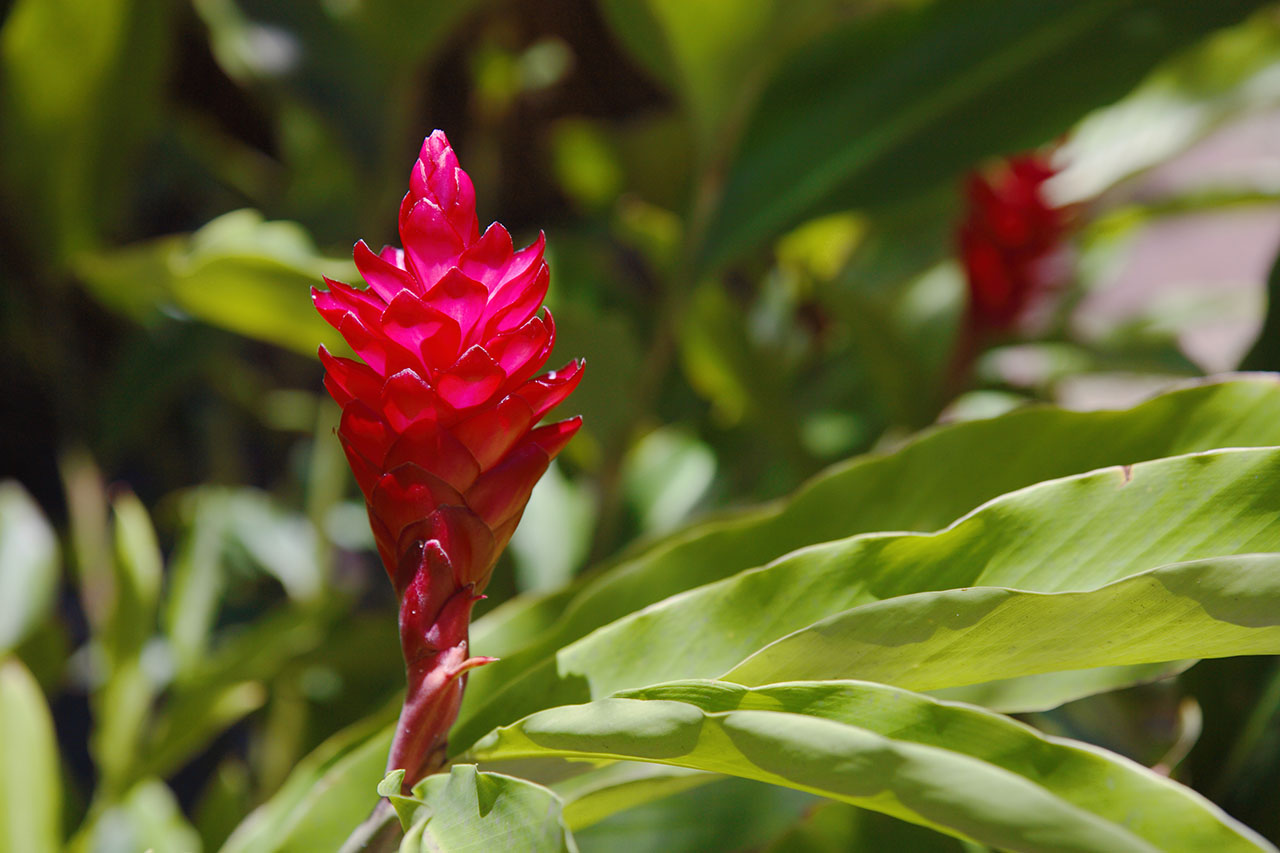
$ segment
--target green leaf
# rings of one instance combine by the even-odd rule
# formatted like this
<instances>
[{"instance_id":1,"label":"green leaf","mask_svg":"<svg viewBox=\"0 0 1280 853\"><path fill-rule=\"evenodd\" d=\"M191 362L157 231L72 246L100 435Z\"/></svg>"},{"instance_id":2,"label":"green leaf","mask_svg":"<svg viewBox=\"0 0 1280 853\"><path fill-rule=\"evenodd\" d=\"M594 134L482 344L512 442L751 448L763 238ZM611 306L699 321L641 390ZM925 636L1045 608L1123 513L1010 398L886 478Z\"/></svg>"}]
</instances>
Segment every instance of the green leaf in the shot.
<instances>
[{"instance_id":1,"label":"green leaf","mask_svg":"<svg viewBox=\"0 0 1280 853\"><path fill-rule=\"evenodd\" d=\"M616 762L583 772L550 786L564 803L564 817L567 824L575 833L614 814L652 801L696 788L719 779L716 775L683 768L637 762Z\"/></svg>"},{"instance_id":2,"label":"green leaf","mask_svg":"<svg viewBox=\"0 0 1280 853\"><path fill-rule=\"evenodd\" d=\"M24 213L12 220L14 226L26 229L28 237L61 259L77 250L94 245L105 225L114 222L137 181L136 156L158 122L166 77L169 22L176 6L165 0L100 0L87 4L76 0L21 0L10 10L0 33L0 123L7 129L0 159L7 200Z\"/></svg>"},{"instance_id":3,"label":"green leaf","mask_svg":"<svg viewBox=\"0 0 1280 853\"><path fill-rule=\"evenodd\" d=\"M747 320L723 287L709 283L698 287L691 295L680 338L682 362L690 384L713 404L715 416L724 424L734 424L746 417L756 420L766 436L784 449L795 432L793 408L786 395L786 381L777 358L754 345L747 333Z\"/></svg>"},{"instance_id":4,"label":"green leaf","mask_svg":"<svg viewBox=\"0 0 1280 853\"><path fill-rule=\"evenodd\" d=\"M95 721L89 744L100 775L101 794L108 802L125 794L138 780L143 738L150 719L153 701L161 687L153 670L143 666L142 649L155 632L163 562L150 517L138 498L128 491L120 491L110 499L114 518L114 555L110 562L111 574L110 596L102 628L95 640L101 644L105 680L90 695Z\"/></svg>"},{"instance_id":5,"label":"green leaf","mask_svg":"<svg viewBox=\"0 0 1280 853\"><path fill-rule=\"evenodd\" d=\"M837 850L853 853L876 853L880 851L911 851L915 853L960 853L966 847L955 839L885 815L837 802L827 802L810 811L806 818L765 848L765 853L826 853Z\"/></svg>"},{"instance_id":6,"label":"green leaf","mask_svg":"<svg viewBox=\"0 0 1280 853\"><path fill-rule=\"evenodd\" d=\"M1241 363L1241 369L1253 370L1280 369L1280 254L1276 254L1268 273L1266 285L1266 293L1267 307L1262 326L1257 339Z\"/></svg>"},{"instance_id":7,"label":"green leaf","mask_svg":"<svg viewBox=\"0 0 1280 853\"><path fill-rule=\"evenodd\" d=\"M323 592L325 580L320 554L321 548L313 525L302 514L287 511L266 493L255 489L243 488L227 494L227 532L249 555L257 565L279 581L291 599L302 602L315 600Z\"/></svg>"},{"instance_id":8,"label":"green leaf","mask_svg":"<svg viewBox=\"0 0 1280 853\"><path fill-rule=\"evenodd\" d=\"M149 515L139 499L130 491L117 491L112 500L115 523L115 600L106 639L116 660L137 655L155 630L159 595L163 570L163 559Z\"/></svg>"},{"instance_id":9,"label":"green leaf","mask_svg":"<svg viewBox=\"0 0 1280 853\"><path fill-rule=\"evenodd\" d=\"M623 560L584 583L570 599L568 591L543 599L518 599L477 622L473 645L478 654L502 654L503 660L472 672L460 719L464 722L511 684L565 646L606 624L667 597L765 563L806 545L878 530L925 531L938 529L984 501L1038 482L1100 467L1225 446L1280 444L1280 383L1267 376L1198 386L1163 395L1130 410L1081 413L1046 407L1024 409L992 420L971 422L929 431L892 454L862 456L832 468L783 501L691 527ZM526 629L531 642L521 651L512 649ZM503 646L497 652L484 644L490 635ZM1132 571L1156 567L1153 562Z\"/></svg>"},{"instance_id":10,"label":"green leaf","mask_svg":"<svg viewBox=\"0 0 1280 853\"><path fill-rule=\"evenodd\" d=\"M268 697L266 686L257 681L244 680L231 683L215 683L193 691L183 691L170 698L147 732L146 750L133 758L143 762L146 769L154 773L175 773L207 747L224 730L264 705Z\"/></svg>"},{"instance_id":11,"label":"green leaf","mask_svg":"<svg viewBox=\"0 0 1280 853\"><path fill-rule=\"evenodd\" d=\"M67 847L68 853L97 853L104 850L174 852L201 851L200 837L184 815L171 789L159 779L152 778L141 781L132 787L124 797L92 815Z\"/></svg>"},{"instance_id":12,"label":"green leaf","mask_svg":"<svg viewBox=\"0 0 1280 853\"><path fill-rule=\"evenodd\" d=\"M48 617L52 609L60 574L59 550L54 532L38 506L17 481L0 481L0 656L14 648Z\"/></svg>"},{"instance_id":13,"label":"green leaf","mask_svg":"<svg viewBox=\"0 0 1280 853\"><path fill-rule=\"evenodd\" d=\"M767 566L698 588L624 617L567 646L499 691L454 728L452 746L460 749L492 728L544 707L606 696L619 690L680 678L717 677L771 642L849 608L919 592L978 586L1008 586L1042 592L1086 590L1168 563L1227 554L1271 551L1280 545L1280 448L1224 450L1165 459L1042 483L992 501L939 533L869 534L803 548Z\"/></svg>"},{"instance_id":14,"label":"green leaf","mask_svg":"<svg viewBox=\"0 0 1280 853\"><path fill-rule=\"evenodd\" d=\"M471 627L470 640L472 646L485 649L485 654L499 657L516 652L545 633L559 618L580 587L580 583L575 583L552 592L524 594L504 602L477 619Z\"/></svg>"},{"instance_id":15,"label":"green leaf","mask_svg":"<svg viewBox=\"0 0 1280 853\"><path fill-rule=\"evenodd\" d=\"M59 770L58 748L52 719L44 696L34 678L16 657L0 658L0 753L4 758L0 765L0 849L36 853L51 853L60 849L62 793Z\"/></svg>"},{"instance_id":16,"label":"green leaf","mask_svg":"<svg viewBox=\"0 0 1280 853\"><path fill-rule=\"evenodd\" d=\"M709 446L684 430L674 427L661 427L647 434L632 446L623 462L623 490L633 510L639 518L641 531L645 534L665 533L680 526L686 519L714 482L716 470L716 455Z\"/></svg>"},{"instance_id":17,"label":"green leaf","mask_svg":"<svg viewBox=\"0 0 1280 853\"><path fill-rule=\"evenodd\" d=\"M189 528L174 557L164 608L164 625L169 645L174 655L178 681L182 681L203 662L221 601L225 581L222 555L227 525L227 495L218 489L204 489L191 494L185 508L190 518Z\"/></svg>"},{"instance_id":18,"label":"green leaf","mask_svg":"<svg viewBox=\"0 0 1280 853\"><path fill-rule=\"evenodd\" d=\"M587 556L597 511L595 497L582 486L566 477L558 464L553 461L533 490L523 516L524 523L517 527L510 540L509 549L513 559L517 588L523 591L542 591L558 589L568 582Z\"/></svg>"},{"instance_id":19,"label":"green leaf","mask_svg":"<svg viewBox=\"0 0 1280 853\"><path fill-rule=\"evenodd\" d=\"M151 316L166 304L211 325L314 357L320 342L337 352L346 352L345 344L311 306L310 287L323 285L322 276L359 282L351 262L320 257L309 235L294 222L267 222L254 210L237 210L214 219L188 237L168 238L108 252L82 255L76 259L76 272L101 300L141 320ZM135 293L139 274L149 290L143 295Z\"/></svg>"},{"instance_id":20,"label":"green leaf","mask_svg":"<svg viewBox=\"0 0 1280 853\"><path fill-rule=\"evenodd\" d=\"M1276 87L1268 82L1280 68L1280 27L1272 17L1258 14L1241 24L1214 35L1160 67L1122 100L1092 113L1073 130L1062 146L1063 169L1055 180L1055 198L1061 202L1081 202L1095 198L1123 180L1166 161L1237 116L1273 108L1277 99Z\"/></svg>"},{"instance_id":21,"label":"green leaf","mask_svg":"<svg viewBox=\"0 0 1280 853\"><path fill-rule=\"evenodd\" d=\"M1280 653L1280 554L1256 554L1175 564L1132 576L1089 592L1035 593L988 587L957 589L901 596L844 611L771 643L724 674L724 679L749 686L785 680L864 679L921 691L1052 671L1197 658Z\"/></svg>"},{"instance_id":22,"label":"green leaf","mask_svg":"<svg viewBox=\"0 0 1280 853\"><path fill-rule=\"evenodd\" d=\"M386 710L337 733L299 763L280 790L266 803L250 814L232 834L222 849L222 853L307 853L318 850L337 850L355 827L366 817L377 802L376 787L383 776L398 707L389 706Z\"/></svg>"},{"instance_id":23,"label":"green leaf","mask_svg":"<svg viewBox=\"0 0 1280 853\"><path fill-rule=\"evenodd\" d=\"M494 773L477 772L475 765L454 765L448 774L433 774L414 786L414 794L421 802L415 824L409 828L399 849L403 853L488 853L501 850L524 851L531 853L576 853L577 848L562 819L560 800L552 791L526 780Z\"/></svg>"},{"instance_id":24,"label":"green leaf","mask_svg":"<svg viewBox=\"0 0 1280 853\"><path fill-rule=\"evenodd\" d=\"M955 179L985 157L1040 145L1061 133L1088 110L1117 100L1158 62L1214 28L1233 23L1264 4L1250 0L1191 0L1173 4L1157 0L1060 0L1032 3L1004 0L966 0L962 2L915 4L857 17L808 45L774 75L755 107L702 247L704 264L723 263L802 220L836 210L897 202Z\"/></svg>"},{"instance_id":25,"label":"green leaf","mask_svg":"<svg viewBox=\"0 0 1280 853\"><path fill-rule=\"evenodd\" d=\"M1044 736L1031 728L982 709L939 701L890 687L858 682L791 683L753 689L722 682L695 681L655 686L587 704L543 711L493 733L473 750L481 761L548 756L639 759L732 774L813 792L1006 849L1021 851L1255 850L1272 848L1199 795L1131 762L1089 746Z\"/></svg>"},{"instance_id":26,"label":"green leaf","mask_svg":"<svg viewBox=\"0 0 1280 853\"><path fill-rule=\"evenodd\" d=\"M100 795L106 802L122 797L139 777L139 763L144 756L140 748L156 692L156 686L137 655L113 662L104 682L91 696L94 724L90 739L90 750L100 775Z\"/></svg>"},{"instance_id":27,"label":"green leaf","mask_svg":"<svg viewBox=\"0 0 1280 853\"><path fill-rule=\"evenodd\" d=\"M1023 713L1049 710L1074 700L1135 685L1156 682L1176 676L1195 664L1195 660L1188 660L1043 673L928 691L937 698L974 704L1005 713Z\"/></svg>"},{"instance_id":28,"label":"green leaf","mask_svg":"<svg viewBox=\"0 0 1280 853\"><path fill-rule=\"evenodd\" d=\"M766 76L781 55L807 32L822 26L831 16L831 0L804 0L795 3L770 0L748 4L727 4L711 0L649 0L641 3L606 0L598 4L619 40L662 82L675 89L704 147L717 144L717 134L730 124L752 104Z\"/></svg>"},{"instance_id":29,"label":"green leaf","mask_svg":"<svg viewBox=\"0 0 1280 853\"><path fill-rule=\"evenodd\" d=\"M678 796L671 796L618 813L581 831L574 827L575 839L583 853L704 853L708 851L757 850L763 840L778 834L821 801L810 793L745 779L704 773L669 766L664 768L669 773L682 772L705 783ZM615 767L664 767L619 761Z\"/></svg>"}]
</instances>

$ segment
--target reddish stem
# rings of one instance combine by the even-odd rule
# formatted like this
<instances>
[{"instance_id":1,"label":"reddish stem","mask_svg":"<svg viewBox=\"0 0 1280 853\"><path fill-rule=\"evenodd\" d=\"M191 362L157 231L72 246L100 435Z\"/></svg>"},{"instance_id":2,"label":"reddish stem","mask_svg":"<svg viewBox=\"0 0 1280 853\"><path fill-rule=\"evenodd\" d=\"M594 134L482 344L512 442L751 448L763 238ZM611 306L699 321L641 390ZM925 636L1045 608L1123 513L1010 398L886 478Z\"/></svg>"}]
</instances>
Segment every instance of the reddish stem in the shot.
<instances>
[{"instance_id":1,"label":"reddish stem","mask_svg":"<svg viewBox=\"0 0 1280 853\"><path fill-rule=\"evenodd\" d=\"M446 759L447 734L458 714L468 671L494 659L468 656L468 629L471 609L478 597L470 586L455 590L427 626L421 626L420 614L411 595L402 600L400 624L405 655L408 689L389 756L387 771L405 769L402 790L408 792L417 781L443 767Z\"/></svg>"}]
</instances>

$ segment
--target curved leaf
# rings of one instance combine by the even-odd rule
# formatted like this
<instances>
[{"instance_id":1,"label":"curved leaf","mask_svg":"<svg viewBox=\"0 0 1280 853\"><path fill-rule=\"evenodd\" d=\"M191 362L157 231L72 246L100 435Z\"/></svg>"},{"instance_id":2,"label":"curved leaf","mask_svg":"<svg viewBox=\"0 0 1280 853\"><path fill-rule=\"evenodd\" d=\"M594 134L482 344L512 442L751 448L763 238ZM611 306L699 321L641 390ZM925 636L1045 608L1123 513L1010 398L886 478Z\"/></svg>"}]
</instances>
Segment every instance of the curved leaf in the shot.
<instances>
[{"instance_id":1,"label":"curved leaf","mask_svg":"<svg viewBox=\"0 0 1280 853\"><path fill-rule=\"evenodd\" d=\"M5 481L0 484L0 655L21 643L52 609L60 572L58 544L52 528L37 505L17 481Z\"/></svg>"},{"instance_id":2,"label":"curved leaf","mask_svg":"<svg viewBox=\"0 0 1280 853\"><path fill-rule=\"evenodd\" d=\"M728 681L754 686L783 680L864 679L922 691L1058 670L1252 654L1280 654L1280 554L1257 554L1204 560L1162 567L1086 592L1040 593L985 587L905 595L842 612L778 640L752 655L723 676Z\"/></svg>"},{"instance_id":3,"label":"curved leaf","mask_svg":"<svg viewBox=\"0 0 1280 853\"><path fill-rule=\"evenodd\" d=\"M61 836L60 818L62 793L59 774L58 751L53 722L45 698L34 678L16 658L0 659L0 754L5 758L0 764L0 849L36 853L52 853L60 848Z\"/></svg>"},{"instance_id":4,"label":"curved leaf","mask_svg":"<svg viewBox=\"0 0 1280 853\"><path fill-rule=\"evenodd\" d=\"M481 760L544 756L635 759L705 769L807 790L1003 848L1021 851L1217 851L1269 849L1265 842L1190 790L1125 759L1088 746L1045 736L1026 726L982 709L939 701L886 686L857 682L789 683L754 689L721 682L699 681L655 686L583 705L546 710L491 734L473 752Z\"/></svg>"},{"instance_id":5,"label":"curved leaf","mask_svg":"<svg viewBox=\"0 0 1280 853\"><path fill-rule=\"evenodd\" d=\"M168 304L205 323L313 357L320 341L336 352L347 352L344 342L311 307L309 291L325 275L347 281L359 280L349 261L320 256L305 229L289 221L265 221L258 211L242 209L219 216L190 235L164 238L118 249L79 255L75 261L76 272L101 301L138 320L147 320ZM139 294L139 279L145 284Z\"/></svg>"},{"instance_id":6,"label":"curved leaf","mask_svg":"<svg viewBox=\"0 0 1280 853\"><path fill-rule=\"evenodd\" d=\"M495 773L478 772L474 765L454 765L448 774L439 773L429 776L415 786L414 794L420 803L399 849L403 853L484 853L506 850L534 853L576 853L577 847L562 818L560 800L551 790L526 780Z\"/></svg>"},{"instance_id":7,"label":"curved leaf","mask_svg":"<svg viewBox=\"0 0 1280 853\"><path fill-rule=\"evenodd\" d=\"M1098 468L1215 448L1280 444L1280 385L1272 375L1257 375L1173 391L1125 411L1074 412L1050 407L1026 408L992 420L970 422L931 430L892 453L861 456L831 468L785 500L693 526L628 557L579 584L579 591L516 599L478 620L471 635L476 653L503 656L501 661L472 672L464 702L464 717L513 680L567 644L612 621L675 594L766 563L802 546L878 530L921 531L937 530L988 499L1038 482Z\"/></svg>"},{"instance_id":8,"label":"curved leaf","mask_svg":"<svg viewBox=\"0 0 1280 853\"><path fill-rule=\"evenodd\" d=\"M492 728L542 708L603 697L619 690L680 678L719 676L767 644L846 609L911 593L976 586L1007 586L1039 592L1086 590L1168 563L1233 554L1280 550L1280 448L1218 450L1110 469L1039 484L998 498L937 533L866 534L800 549L770 565L695 589L624 617L563 648L463 715L451 738L460 749Z\"/></svg>"},{"instance_id":9,"label":"curved leaf","mask_svg":"<svg viewBox=\"0 0 1280 853\"><path fill-rule=\"evenodd\" d=\"M382 778L394 730L393 720L397 708L388 707L386 711L362 721L336 734L299 763L280 790L266 803L250 814L233 833L222 848L222 853L306 853L317 850L336 850L377 803L376 788Z\"/></svg>"}]
</instances>

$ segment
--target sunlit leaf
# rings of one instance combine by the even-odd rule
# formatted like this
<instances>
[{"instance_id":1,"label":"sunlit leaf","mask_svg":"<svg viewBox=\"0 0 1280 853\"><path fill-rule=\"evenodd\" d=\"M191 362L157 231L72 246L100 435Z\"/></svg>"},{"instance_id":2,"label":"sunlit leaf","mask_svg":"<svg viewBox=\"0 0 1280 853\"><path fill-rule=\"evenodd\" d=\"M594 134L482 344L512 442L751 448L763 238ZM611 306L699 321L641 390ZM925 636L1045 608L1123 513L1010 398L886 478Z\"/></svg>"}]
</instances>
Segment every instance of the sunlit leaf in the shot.
<instances>
[{"instance_id":1,"label":"sunlit leaf","mask_svg":"<svg viewBox=\"0 0 1280 853\"><path fill-rule=\"evenodd\" d=\"M322 276L360 283L352 263L320 256L307 233L294 222L266 222L256 211L241 210L222 215L188 237L165 238L140 245L85 255L76 258L76 272L103 301L141 320L161 309L174 310L209 324L311 356L322 342L336 351L345 351L340 338L311 307L310 287L322 285Z\"/></svg>"},{"instance_id":2,"label":"sunlit leaf","mask_svg":"<svg viewBox=\"0 0 1280 853\"><path fill-rule=\"evenodd\" d=\"M1167 563L1280 549L1280 449L1218 450L1109 469L1034 485L992 501L938 533L871 533L802 548L762 568L741 573L634 612L559 650L474 705L455 731L452 745L458 751L494 727L542 707L604 697L616 691L678 678L717 677L769 643L850 608L920 592L1002 585L1042 593L1088 590ZM1090 646L1085 635L1071 645L1083 654ZM1133 661L1101 659L1099 665Z\"/></svg>"},{"instance_id":3,"label":"sunlit leaf","mask_svg":"<svg viewBox=\"0 0 1280 853\"><path fill-rule=\"evenodd\" d=\"M13 481L0 482L0 654L7 652L28 636L49 614L52 608L60 573L59 549L53 530L39 508L19 483Z\"/></svg>"},{"instance_id":4,"label":"sunlit leaf","mask_svg":"<svg viewBox=\"0 0 1280 853\"><path fill-rule=\"evenodd\" d=\"M280 790L245 819L223 846L222 853L306 853L310 851L339 849L354 827L366 817L377 803L376 787L382 778L393 732L394 707L337 733L299 763Z\"/></svg>"},{"instance_id":5,"label":"sunlit leaf","mask_svg":"<svg viewBox=\"0 0 1280 853\"><path fill-rule=\"evenodd\" d=\"M44 696L33 677L15 657L0 658L0 754L4 757L0 767L0 849L38 853L51 853L60 849L62 794L57 743L52 719Z\"/></svg>"},{"instance_id":6,"label":"sunlit leaf","mask_svg":"<svg viewBox=\"0 0 1280 853\"><path fill-rule=\"evenodd\" d=\"M861 682L795 682L751 690L731 683L697 681L655 686L578 706L549 709L497 731L476 746L474 754L484 760L547 756L640 759L731 774L807 790L1010 850L1027 851L1201 850L1209 851L1274 849L1197 794L1131 762L1090 746L1048 737L1007 718L969 706L939 702L895 688Z\"/></svg>"},{"instance_id":7,"label":"sunlit leaf","mask_svg":"<svg viewBox=\"0 0 1280 853\"><path fill-rule=\"evenodd\" d=\"M677 593L758 566L805 545L878 530L935 530L990 498L1042 481L1100 467L1225 446L1280 444L1280 386L1269 376L1179 390L1126 411L1081 413L1049 408L1028 408L993 420L972 422L929 431L893 453L862 456L831 468L786 500L688 528L623 559L571 590L540 598L518 599L476 622L472 645L478 653L502 655L503 660L472 673L464 703L463 719L560 648L614 620ZM1114 687L1114 672L1107 672L1101 683Z\"/></svg>"},{"instance_id":8,"label":"sunlit leaf","mask_svg":"<svg viewBox=\"0 0 1280 853\"><path fill-rule=\"evenodd\" d=\"M401 853L486 853L497 850L528 851L532 853L576 853L577 848L561 816L561 803L553 792L526 780L494 773L478 772L474 765L454 765L449 772L431 775L415 786L414 797L421 803L400 847Z\"/></svg>"},{"instance_id":9,"label":"sunlit leaf","mask_svg":"<svg viewBox=\"0 0 1280 853\"><path fill-rule=\"evenodd\" d=\"M919 691L1052 671L1206 657L1280 653L1280 554L1260 554L1175 564L1132 576L1089 592L1032 593L989 586L900 596L831 616L767 646L723 675L726 680L749 685L780 681L852 678L881 682Z\"/></svg>"}]
</instances>

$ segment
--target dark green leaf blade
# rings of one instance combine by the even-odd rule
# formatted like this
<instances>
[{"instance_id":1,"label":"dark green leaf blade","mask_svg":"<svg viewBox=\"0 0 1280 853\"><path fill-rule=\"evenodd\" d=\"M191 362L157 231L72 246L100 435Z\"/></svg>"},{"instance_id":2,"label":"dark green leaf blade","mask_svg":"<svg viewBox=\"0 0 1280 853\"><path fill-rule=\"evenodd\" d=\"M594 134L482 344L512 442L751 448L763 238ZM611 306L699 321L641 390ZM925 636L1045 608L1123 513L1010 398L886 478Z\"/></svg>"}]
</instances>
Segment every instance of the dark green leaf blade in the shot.
<instances>
[{"instance_id":1,"label":"dark green leaf blade","mask_svg":"<svg viewBox=\"0 0 1280 853\"><path fill-rule=\"evenodd\" d=\"M1040 145L1065 131L1089 109L1107 104L1125 94L1159 61L1217 27L1233 24L1264 4L1250 0L1190 0L1176 4L1153 0L1050 0L1034 3L967 0L900 7L851 21L803 51L776 75L754 110L702 249L704 263L722 263L807 217L839 209L865 207L903 199L957 177L986 157Z\"/></svg>"}]
</instances>

